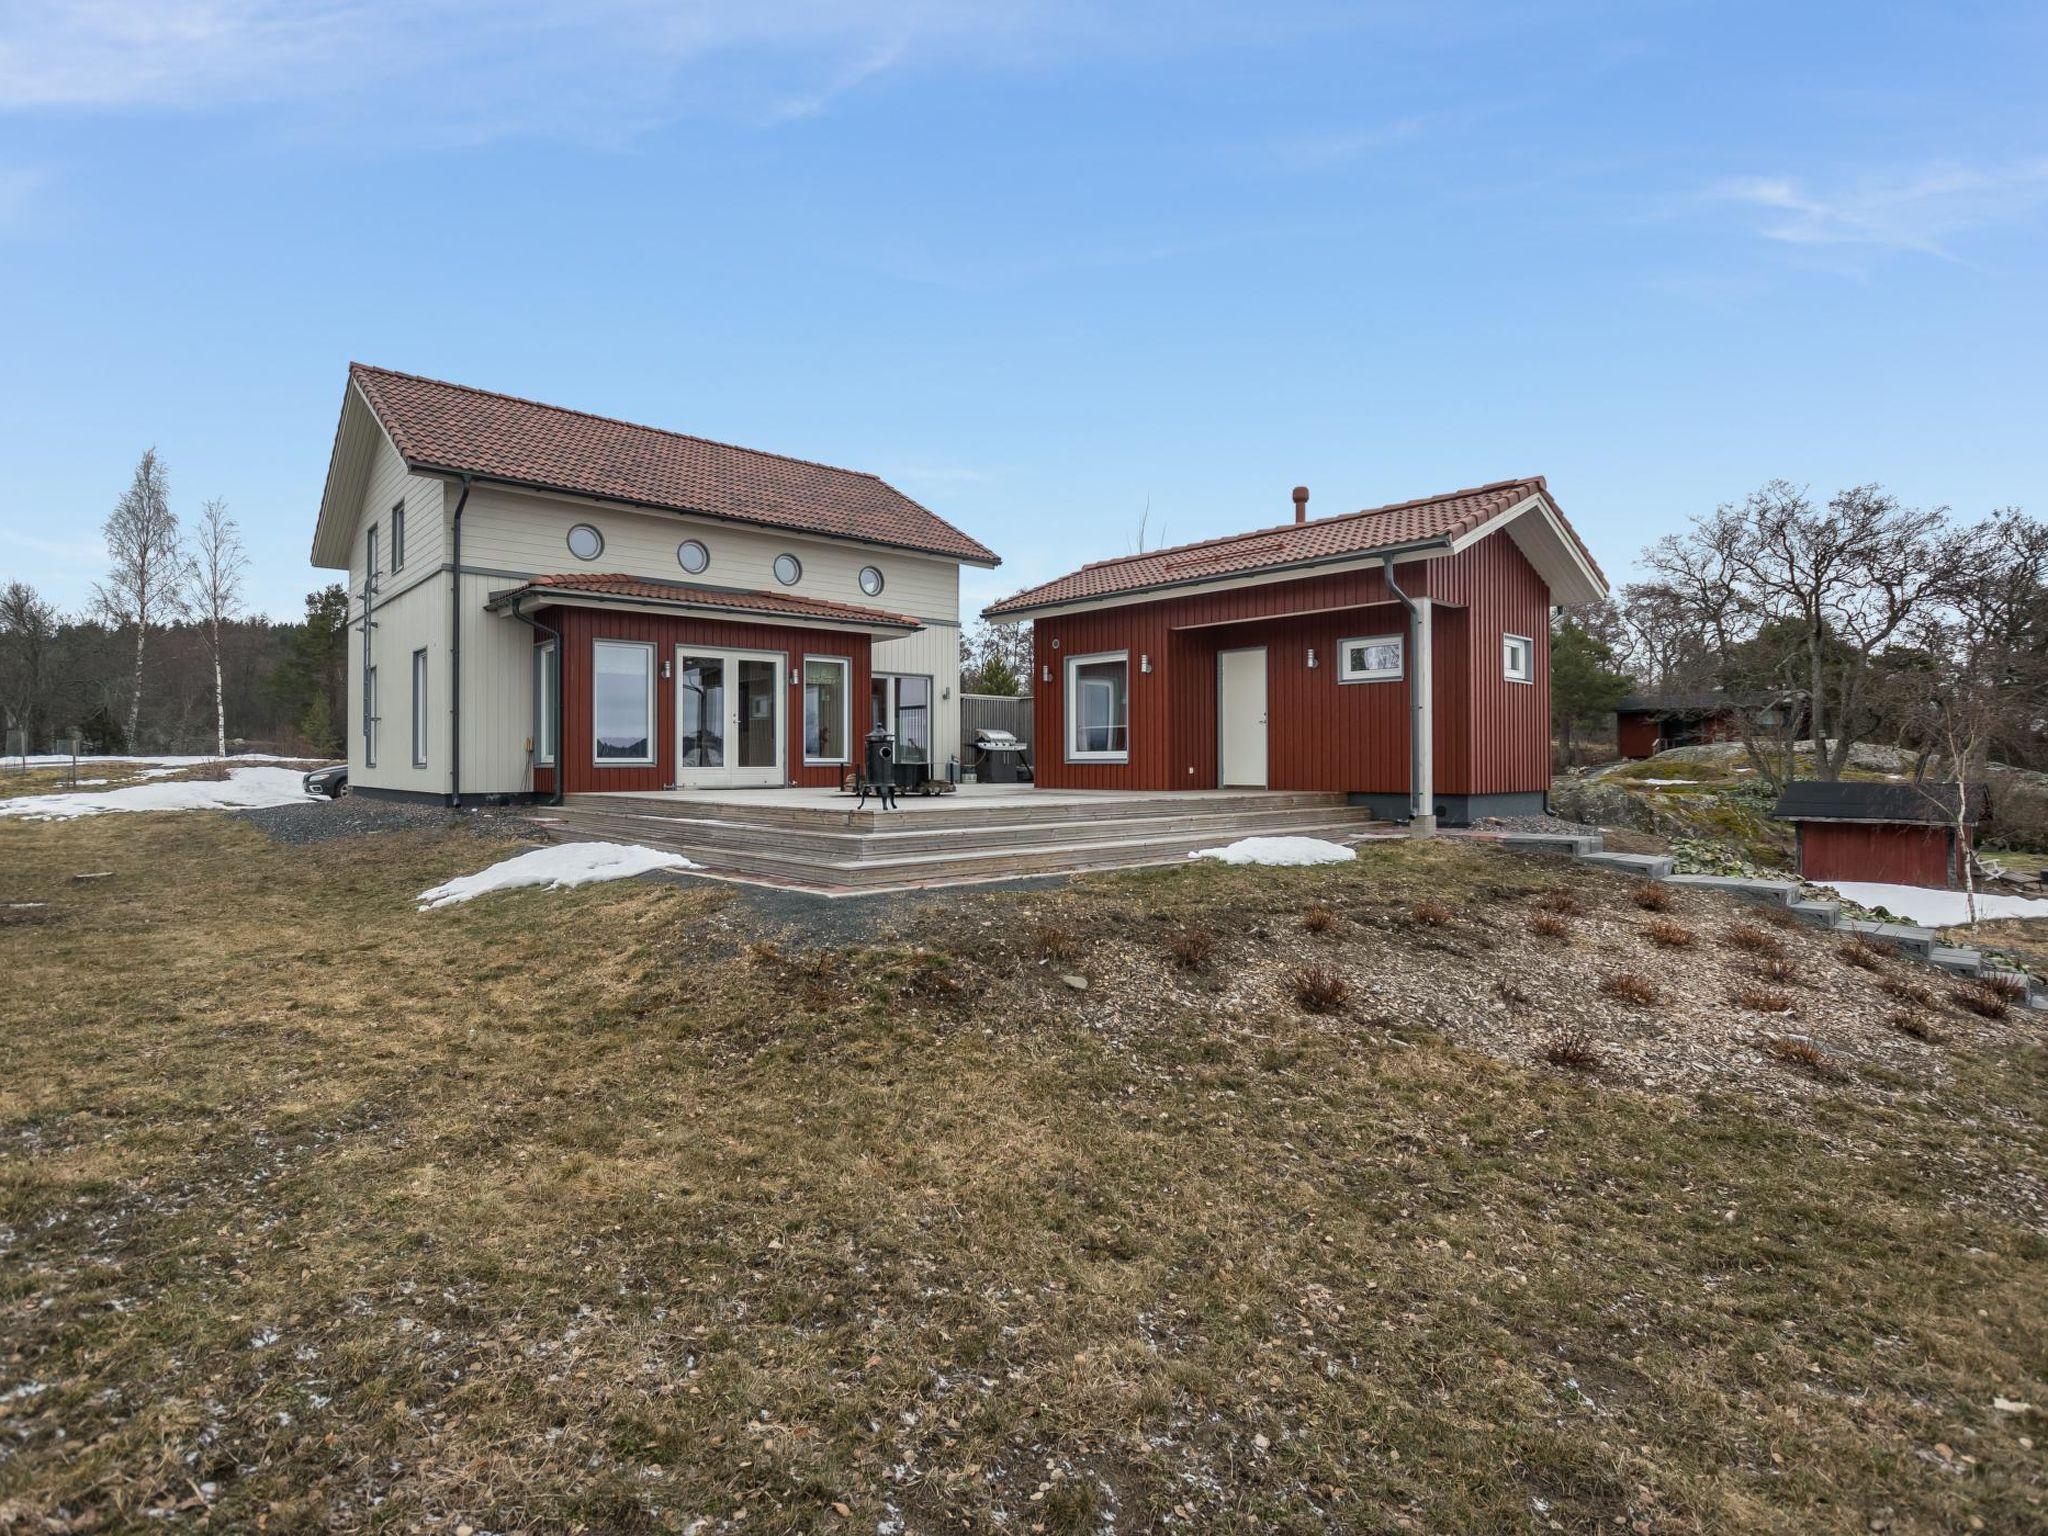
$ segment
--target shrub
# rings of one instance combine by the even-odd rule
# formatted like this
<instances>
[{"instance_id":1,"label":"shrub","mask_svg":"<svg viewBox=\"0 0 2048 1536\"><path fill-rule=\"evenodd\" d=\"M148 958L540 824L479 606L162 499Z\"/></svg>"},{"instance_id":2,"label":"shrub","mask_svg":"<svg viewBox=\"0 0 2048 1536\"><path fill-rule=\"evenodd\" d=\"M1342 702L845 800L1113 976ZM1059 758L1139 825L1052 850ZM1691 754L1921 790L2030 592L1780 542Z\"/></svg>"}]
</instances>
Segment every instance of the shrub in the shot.
<instances>
[{"instance_id":1,"label":"shrub","mask_svg":"<svg viewBox=\"0 0 2048 1536\"><path fill-rule=\"evenodd\" d=\"M1897 1002L1923 1007L1932 1007L1936 1001L1931 991L1916 982L1902 976L1881 976L1877 983L1880 990Z\"/></svg>"},{"instance_id":2,"label":"shrub","mask_svg":"<svg viewBox=\"0 0 2048 1536\"><path fill-rule=\"evenodd\" d=\"M1660 917L1649 922L1646 931L1654 943L1667 948L1686 948L1695 944L1696 936L1693 930L1671 919Z\"/></svg>"},{"instance_id":3,"label":"shrub","mask_svg":"<svg viewBox=\"0 0 2048 1536\"><path fill-rule=\"evenodd\" d=\"M1348 1000L1350 993L1349 984L1334 971L1324 967L1309 967L1296 974L1293 981L1293 992L1296 1000L1305 1011L1315 1014L1330 1014L1340 1011Z\"/></svg>"},{"instance_id":4,"label":"shrub","mask_svg":"<svg viewBox=\"0 0 2048 1536\"><path fill-rule=\"evenodd\" d=\"M1736 922L1723 931L1726 942L1735 948L1759 955L1776 955L1782 952L1781 942L1774 936L1751 922Z\"/></svg>"},{"instance_id":5,"label":"shrub","mask_svg":"<svg viewBox=\"0 0 2048 1536\"><path fill-rule=\"evenodd\" d=\"M1786 1013L1792 1009L1792 999L1784 992L1762 987L1747 987L1736 990L1731 999L1739 1006L1752 1011L1767 1013Z\"/></svg>"},{"instance_id":6,"label":"shrub","mask_svg":"<svg viewBox=\"0 0 2048 1536\"><path fill-rule=\"evenodd\" d=\"M1782 930L1798 929L1803 925L1801 919L1787 908L1774 906L1765 910L1765 921L1773 926Z\"/></svg>"},{"instance_id":7,"label":"shrub","mask_svg":"<svg viewBox=\"0 0 2048 1536\"><path fill-rule=\"evenodd\" d=\"M1563 915L1577 915L1583 911L1583 905L1576 893L1568 888L1558 887L1544 892L1539 899L1540 904L1547 912Z\"/></svg>"},{"instance_id":8,"label":"shrub","mask_svg":"<svg viewBox=\"0 0 2048 1536\"><path fill-rule=\"evenodd\" d=\"M1957 987L1950 994L1952 1001L1962 1009L1989 1020L1999 1021L2008 1018L2011 1006L2006 997L1979 982Z\"/></svg>"},{"instance_id":9,"label":"shrub","mask_svg":"<svg viewBox=\"0 0 2048 1536\"><path fill-rule=\"evenodd\" d=\"M2016 976L2006 973L1996 973L1979 978L1979 985L2003 998L2010 1004L2020 1004L2026 1001L2029 989L2027 983Z\"/></svg>"},{"instance_id":10,"label":"shrub","mask_svg":"<svg viewBox=\"0 0 2048 1536\"><path fill-rule=\"evenodd\" d=\"M1614 1000L1637 1006L1648 1006L1658 1002L1659 993L1653 983L1638 973L1630 972L1617 972L1605 976L1600 983L1600 993Z\"/></svg>"},{"instance_id":11,"label":"shrub","mask_svg":"<svg viewBox=\"0 0 2048 1536\"><path fill-rule=\"evenodd\" d=\"M1872 970L1881 969L1886 951L1859 935L1844 942L1837 947L1837 954L1844 963L1861 969Z\"/></svg>"},{"instance_id":12,"label":"shrub","mask_svg":"<svg viewBox=\"0 0 2048 1536\"><path fill-rule=\"evenodd\" d=\"M1333 927L1336 921L1335 916L1326 906L1315 905L1306 909L1301 915L1300 925L1304 930L1313 934L1324 933Z\"/></svg>"},{"instance_id":13,"label":"shrub","mask_svg":"<svg viewBox=\"0 0 2048 1536\"><path fill-rule=\"evenodd\" d=\"M1807 1071L1818 1077L1833 1078L1841 1075L1841 1068L1831 1055L1813 1042L1799 1037L1767 1037L1759 1042L1759 1049L1782 1064Z\"/></svg>"},{"instance_id":14,"label":"shrub","mask_svg":"<svg viewBox=\"0 0 2048 1536\"><path fill-rule=\"evenodd\" d=\"M1896 1031L1915 1039L1930 1043L1939 1041L1942 1037L1920 1013L1909 1009L1899 1009L1888 1013L1886 1023Z\"/></svg>"},{"instance_id":15,"label":"shrub","mask_svg":"<svg viewBox=\"0 0 2048 1536\"><path fill-rule=\"evenodd\" d=\"M1666 912L1672 907L1673 898L1668 888L1655 880L1645 880L1632 887L1629 898L1641 909L1653 912Z\"/></svg>"},{"instance_id":16,"label":"shrub","mask_svg":"<svg viewBox=\"0 0 2048 1536\"><path fill-rule=\"evenodd\" d=\"M1600 1053L1589 1035L1583 1029L1575 1029L1554 1036L1545 1042L1542 1051L1543 1059L1552 1065L1575 1070L1590 1071L1598 1067L1601 1060Z\"/></svg>"},{"instance_id":17,"label":"shrub","mask_svg":"<svg viewBox=\"0 0 2048 1536\"><path fill-rule=\"evenodd\" d=\"M1561 917L1550 912L1541 912L1532 916L1528 924L1530 932L1540 937L1554 939L1568 939L1571 931L1570 924Z\"/></svg>"},{"instance_id":18,"label":"shrub","mask_svg":"<svg viewBox=\"0 0 2048 1536\"><path fill-rule=\"evenodd\" d=\"M1454 915L1451 909L1442 902L1432 899L1426 899L1416 903L1409 912L1413 921L1420 925L1436 927L1446 926L1453 921Z\"/></svg>"},{"instance_id":19,"label":"shrub","mask_svg":"<svg viewBox=\"0 0 2048 1536\"><path fill-rule=\"evenodd\" d=\"M1168 939L1167 948L1175 963L1185 970L1199 970L1205 967L1214 955L1216 943L1212 935L1205 930L1187 929L1176 933Z\"/></svg>"},{"instance_id":20,"label":"shrub","mask_svg":"<svg viewBox=\"0 0 2048 1536\"><path fill-rule=\"evenodd\" d=\"M1799 969L1793 961L1783 955L1772 955L1764 958L1759 968L1760 973L1766 980L1783 985L1795 984L1800 978Z\"/></svg>"},{"instance_id":21,"label":"shrub","mask_svg":"<svg viewBox=\"0 0 2048 1536\"><path fill-rule=\"evenodd\" d=\"M1078 955L1080 947L1076 937L1067 929L1055 923L1041 923L1035 929L1031 940L1033 950L1041 959L1057 961L1071 960Z\"/></svg>"}]
</instances>

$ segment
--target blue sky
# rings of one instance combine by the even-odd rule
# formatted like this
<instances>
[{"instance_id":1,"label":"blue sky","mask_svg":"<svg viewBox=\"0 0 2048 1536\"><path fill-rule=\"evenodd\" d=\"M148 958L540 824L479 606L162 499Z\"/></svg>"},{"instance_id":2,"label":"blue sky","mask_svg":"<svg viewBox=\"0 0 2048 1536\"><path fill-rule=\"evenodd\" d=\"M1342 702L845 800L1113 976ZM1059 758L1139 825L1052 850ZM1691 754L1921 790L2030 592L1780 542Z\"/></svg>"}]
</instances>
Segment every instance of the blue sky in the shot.
<instances>
[{"instance_id":1,"label":"blue sky","mask_svg":"<svg viewBox=\"0 0 2048 1536\"><path fill-rule=\"evenodd\" d=\"M144 446L160 448L182 513L224 496L251 544L253 605L285 617L319 581L305 556L350 357L879 472L1000 551L1006 566L969 579L973 604L1134 545L1141 516L1170 543L1286 519L1297 481L1321 514L1538 472L1616 577L1648 539L1775 476L1829 489L1870 479L1972 518L2005 503L2043 509L2048 456L2048 8L2038 5L1324 4L666 3L328 0L11 0L0 20L0 570L79 606L103 560L96 531Z\"/></svg>"}]
</instances>

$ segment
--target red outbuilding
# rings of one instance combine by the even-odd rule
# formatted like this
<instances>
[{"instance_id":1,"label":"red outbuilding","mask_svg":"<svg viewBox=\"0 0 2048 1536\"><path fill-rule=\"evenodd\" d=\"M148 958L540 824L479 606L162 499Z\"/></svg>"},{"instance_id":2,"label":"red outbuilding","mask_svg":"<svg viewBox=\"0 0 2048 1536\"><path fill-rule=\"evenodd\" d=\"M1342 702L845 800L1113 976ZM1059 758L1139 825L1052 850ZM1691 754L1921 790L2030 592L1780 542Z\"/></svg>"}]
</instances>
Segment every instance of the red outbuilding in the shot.
<instances>
[{"instance_id":1,"label":"red outbuilding","mask_svg":"<svg viewBox=\"0 0 2048 1536\"><path fill-rule=\"evenodd\" d=\"M1816 883L1861 882L1953 889L1961 886L1975 826L1983 812L1983 787L1950 783L1911 784L1802 780L1787 784L1773 814L1796 824L1800 877ZM1957 813L1959 795L1963 796L1960 829Z\"/></svg>"},{"instance_id":2,"label":"red outbuilding","mask_svg":"<svg viewBox=\"0 0 2048 1536\"><path fill-rule=\"evenodd\" d=\"M1306 517L1307 489L1295 489L1295 521L1247 533L1098 562L989 606L986 619L1034 622L1036 782L1048 788L1158 790L1239 787L1342 792L1388 817L1426 825L1542 811L1550 777L1549 619L1553 605L1594 601L1608 590L1598 566L1537 476L1317 520Z\"/></svg>"}]
</instances>

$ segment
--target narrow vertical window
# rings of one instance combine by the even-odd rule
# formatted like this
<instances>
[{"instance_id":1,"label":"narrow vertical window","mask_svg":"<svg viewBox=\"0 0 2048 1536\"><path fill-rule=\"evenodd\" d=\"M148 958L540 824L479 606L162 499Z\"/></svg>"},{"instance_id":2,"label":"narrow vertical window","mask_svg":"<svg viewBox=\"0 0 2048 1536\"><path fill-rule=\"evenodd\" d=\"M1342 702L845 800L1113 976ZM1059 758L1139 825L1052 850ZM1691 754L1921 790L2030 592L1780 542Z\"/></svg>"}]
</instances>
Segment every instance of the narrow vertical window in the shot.
<instances>
[{"instance_id":1,"label":"narrow vertical window","mask_svg":"<svg viewBox=\"0 0 2048 1536\"><path fill-rule=\"evenodd\" d=\"M405 504L401 501L391 510L391 569L395 573L402 569L405 559Z\"/></svg>"},{"instance_id":2,"label":"narrow vertical window","mask_svg":"<svg viewBox=\"0 0 2048 1536\"><path fill-rule=\"evenodd\" d=\"M850 661L845 658L806 657L804 661L804 750L806 762L816 764L842 764L849 761Z\"/></svg>"},{"instance_id":3,"label":"narrow vertical window","mask_svg":"<svg viewBox=\"0 0 2048 1536\"><path fill-rule=\"evenodd\" d=\"M896 760L900 763L926 763L930 762L932 681L928 676L900 675L895 678L896 702Z\"/></svg>"},{"instance_id":4,"label":"narrow vertical window","mask_svg":"<svg viewBox=\"0 0 2048 1536\"><path fill-rule=\"evenodd\" d=\"M413 766L423 768L428 764L428 651L423 647L412 652L412 682L411 741Z\"/></svg>"},{"instance_id":5,"label":"narrow vertical window","mask_svg":"<svg viewBox=\"0 0 2048 1536\"><path fill-rule=\"evenodd\" d=\"M378 569L379 551L379 532L377 524L372 523L367 530L366 547L365 592L373 590Z\"/></svg>"},{"instance_id":6,"label":"narrow vertical window","mask_svg":"<svg viewBox=\"0 0 2048 1536\"><path fill-rule=\"evenodd\" d=\"M555 642L549 641L535 647L534 662L534 726L535 762L537 766L553 767L556 756L555 732L557 675Z\"/></svg>"},{"instance_id":7,"label":"narrow vertical window","mask_svg":"<svg viewBox=\"0 0 2048 1536\"><path fill-rule=\"evenodd\" d=\"M363 677L363 722L362 726L366 767L375 768L377 753L377 708L378 670L374 665L366 667Z\"/></svg>"},{"instance_id":8,"label":"narrow vertical window","mask_svg":"<svg viewBox=\"0 0 2048 1536\"><path fill-rule=\"evenodd\" d=\"M595 641L594 646L593 687L594 760L599 764L617 766L652 766L655 761L654 646L639 642Z\"/></svg>"}]
</instances>

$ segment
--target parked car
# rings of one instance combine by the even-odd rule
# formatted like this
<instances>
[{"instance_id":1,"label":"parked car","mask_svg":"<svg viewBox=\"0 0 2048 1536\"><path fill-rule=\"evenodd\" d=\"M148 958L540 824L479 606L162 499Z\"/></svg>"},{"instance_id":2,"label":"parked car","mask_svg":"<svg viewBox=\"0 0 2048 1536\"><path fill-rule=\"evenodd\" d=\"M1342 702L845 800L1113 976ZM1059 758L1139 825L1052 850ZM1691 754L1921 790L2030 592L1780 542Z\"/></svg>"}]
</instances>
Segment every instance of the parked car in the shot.
<instances>
[{"instance_id":1,"label":"parked car","mask_svg":"<svg viewBox=\"0 0 2048 1536\"><path fill-rule=\"evenodd\" d=\"M303 780L303 787L307 793L324 795L331 799L338 799L346 789L348 780L348 768L346 764L333 764L305 773Z\"/></svg>"}]
</instances>

